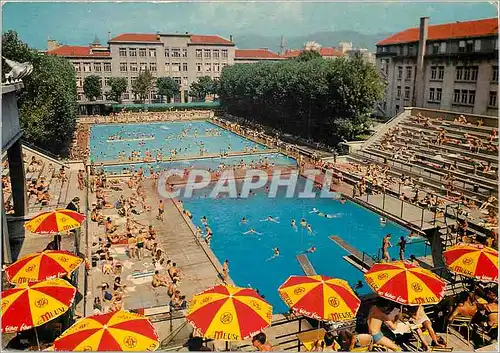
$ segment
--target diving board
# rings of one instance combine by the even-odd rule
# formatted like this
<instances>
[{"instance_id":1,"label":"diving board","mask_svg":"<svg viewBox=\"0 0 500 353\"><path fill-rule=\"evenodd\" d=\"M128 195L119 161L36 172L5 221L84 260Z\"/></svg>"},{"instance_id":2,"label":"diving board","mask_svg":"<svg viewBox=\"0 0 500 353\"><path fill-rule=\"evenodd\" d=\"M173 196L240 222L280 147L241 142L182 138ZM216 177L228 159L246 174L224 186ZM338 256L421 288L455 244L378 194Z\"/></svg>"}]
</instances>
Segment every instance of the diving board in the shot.
<instances>
[{"instance_id":1,"label":"diving board","mask_svg":"<svg viewBox=\"0 0 500 353\"><path fill-rule=\"evenodd\" d=\"M336 235L329 236L329 238L346 251L351 254L347 257L353 261L347 261L362 271L371 268L376 262L367 254L361 252L357 249L348 244L345 240Z\"/></svg>"},{"instance_id":2,"label":"diving board","mask_svg":"<svg viewBox=\"0 0 500 353\"><path fill-rule=\"evenodd\" d=\"M317 275L317 274L314 268L308 258L306 254L299 254L301 255L297 255L297 261L298 259L300 265L306 276L312 276Z\"/></svg>"}]
</instances>

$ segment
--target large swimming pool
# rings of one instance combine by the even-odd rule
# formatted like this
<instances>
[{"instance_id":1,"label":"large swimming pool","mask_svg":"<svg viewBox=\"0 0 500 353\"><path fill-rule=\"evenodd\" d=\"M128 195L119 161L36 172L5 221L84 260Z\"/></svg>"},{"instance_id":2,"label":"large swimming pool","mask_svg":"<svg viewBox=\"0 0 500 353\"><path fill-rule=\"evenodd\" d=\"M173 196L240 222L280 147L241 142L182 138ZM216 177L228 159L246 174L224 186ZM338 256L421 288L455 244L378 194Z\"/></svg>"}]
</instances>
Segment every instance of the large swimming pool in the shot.
<instances>
[{"instance_id":1,"label":"large swimming pool","mask_svg":"<svg viewBox=\"0 0 500 353\"><path fill-rule=\"evenodd\" d=\"M95 125L91 128L90 145L90 154L94 162L109 161L116 161L123 151L128 157L132 151L139 151L143 157L148 149L155 156L159 150L166 159L170 154L175 148L178 156L199 156L202 148L205 154L218 154L222 152L236 152L251 149L264 150L265 146L253 142L206 121L193 121L191 122L169 122L141 124L101 124Z\"/></svg>"},{"instance_id":2,"label":"large swimming pool","mask_svg":"<svg viewBox=\"0 0 500 353\"><path fill-rule=\"evenodd\" d=\"M278 153L265 153L261 154L257 154L238 156L219 158L221 157L213 158L194 159L180 161L152 163L131 163L107 166L102 167L107 173L116 174L128 173L133 170L137 171L142 166L145 175L150 175L150 168L152 168L156 171L161 171L167 169L176 169L193 168L209 170L215 170L222 164L228 167L237 165L241 162L247 165L266 161L277 166L295 166L296 164L295 160L287 157L285 155Z\"/></svg>"},{"instance_id":3,"label":"large swimming pool","mask_svg":"<svg viewBox=\"0 0 500 353\"><path fill-rule=\"evenodd\" d=\"M194 197L183 200L185 208L192 212L194 224L203 228L200 219L205 215L214 233L211 244L211 248L221 263L227 258L230 263L230 275L236 285L257 288L273 306L275 313L286 312L287 308L278 295L277 288L291 275L304 275L296 256L314 245L318 251L307 255L317 273L345 279L352 285L363 278L362 273L346 262L343 258L347 253L330 239L330 235L338 235L348 243L362 251L375 255L380 247L384 235L391 232L393 245L397 244L400 237L408 235L408 230L397 224L388 221L385 225L380 225L380 216L352 202L341 203L331 199L304 199L284 197L285 190L279 190L277 198L268 198L264 187L247 199L220 198L216 199L205 198L206 190L195 192ZM407 245L407 255L423 256L425 243L416 241ZM302 217L312 226L312 234L299 225ZM311 212L313 208L336 217L328 219ZM389 250L392 257L398 257L399 248L395 246ZM271 259L275 246L279 248L281 256ZM280 223L264 221L268 216L278 218ZM242 234L252 228L261 234ZM366 284L358 293L366 293L370 291ZM296 220L298 228L291 227L292 217ZM300 179L298 190L302 187L306 179ZM239 221L245 216L249 223L243 224Z\"/></svg>"}]
</instances>

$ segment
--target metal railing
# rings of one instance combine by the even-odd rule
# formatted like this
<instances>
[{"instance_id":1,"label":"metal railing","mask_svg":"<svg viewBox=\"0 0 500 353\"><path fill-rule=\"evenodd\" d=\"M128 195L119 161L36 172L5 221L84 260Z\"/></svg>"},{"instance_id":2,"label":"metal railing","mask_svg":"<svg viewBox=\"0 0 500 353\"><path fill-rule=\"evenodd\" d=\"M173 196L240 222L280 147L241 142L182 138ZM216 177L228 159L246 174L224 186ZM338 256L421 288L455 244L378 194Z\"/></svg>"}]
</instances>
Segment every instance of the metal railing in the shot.
<instances>
[{"instance_id":1,"label":"metal railing","mask_svg":"<svg viewBox=\"0 0 500 353\"><path fill-rule=\"evenodd\" d=\"M59 156L55 154L37 146L27 141L22 139L21 141L22 145L27 147L35 151L36 152L43 154L43 155L52 159L59 164L63 165L67 164L63 161L61 161L61 156Z\"/></svg>"}]
</instances>

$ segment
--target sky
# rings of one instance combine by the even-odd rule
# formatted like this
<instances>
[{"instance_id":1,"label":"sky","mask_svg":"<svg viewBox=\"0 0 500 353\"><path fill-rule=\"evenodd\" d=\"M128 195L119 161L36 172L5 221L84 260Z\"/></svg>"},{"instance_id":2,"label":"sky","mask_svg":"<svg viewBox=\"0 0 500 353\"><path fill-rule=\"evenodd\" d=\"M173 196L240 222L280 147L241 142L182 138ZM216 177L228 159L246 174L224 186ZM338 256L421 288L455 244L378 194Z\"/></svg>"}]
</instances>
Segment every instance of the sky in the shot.
<instances>
[{"instance_id":1,"label":"sky","mask_svg":"<svg viewBox=\"0 0 500 353\"><path fill-rule=\"evenodd\" d=\"M237 35L246 35L281 36L290 37L330 31L353 30L364 34L393 33L411 27L417 27L421 16L430 16L430 24L477 19L497 16L495 7L487 2L452 3L448 2L427 2L415 0L410 2L385 3L337 2L235 2L223 1L215 2L125 3L77 3L39 3L35 2L17 3L4 3L2 7L2 31L11 29L16 30L23 41L38 49L46 49L46 41L48 37L62 43L72 45L86 45L92 41L96 34L103 44L107 39L109 30L114 35L133 32L142 33L154 33L158 31L164 33L187 32L202 34L216 34L227 38L231 33L237 42Z\"/></svg>"}]
</instances>

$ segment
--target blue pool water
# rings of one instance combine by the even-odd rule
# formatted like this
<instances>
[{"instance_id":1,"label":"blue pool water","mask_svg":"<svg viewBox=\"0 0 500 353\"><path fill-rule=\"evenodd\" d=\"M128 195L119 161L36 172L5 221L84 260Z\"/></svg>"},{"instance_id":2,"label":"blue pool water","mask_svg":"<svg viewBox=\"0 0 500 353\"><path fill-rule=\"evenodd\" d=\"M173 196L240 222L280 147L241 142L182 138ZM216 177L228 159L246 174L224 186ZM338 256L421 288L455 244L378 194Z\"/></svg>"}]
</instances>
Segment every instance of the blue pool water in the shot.
<instances>
[{"instance_id":1,"label":"blue pool water","mask_svg":"<svg viewBox=\"0 0 500 353\"><path fill-rule=\"evenodd\" d=\"M160 171L166 169L182 169L191 167L201 169L217 169L220 164L223 163L227 166L233 166L238 165L241 161L248 165L265 160L277 166L295 166L296 164L295 160L278 153L268 153L270 154L247 155L222 158L208 158L192 160L175 161L171 162L149 163L119 164L121 165L104 166L103 168L107 173L116 174L125 173L133 170L137 170L142 167L145 175L148 175L151 167L156 171Z\"/></svg>"},{"instance_id":2,"label":"blue pool water","mask_svg":"<svg viewBox=\"0 0 500 353\"><path fill-rule=\"evenodd\" d=\"M260 189L255 195L243 200L226 198L212 199L202 197L207 193L205 189L194 193L194 197L183 199L184 207L192 212L194 224L203 228L200 219L205 215L214 233L211 244L212 249L221 263L227 258L230 263L230 275L236 285L257 288L273 306L275 313L286 312L287 308L278 295L277 288L291 275L304 275L296 258L298 254L313 246L317 247L317 251L308 256L317 273L345 279L352 285L363 278L362 273L346 262L343 258L347 253L330 239L330 235L338 235L351 245L371 255L375 255L380 247L384 234L392 233L392 244L396 245L400 237L408 235L408 230L397 224L390 222L384 225L380 225L380 216L352 202L341 203L337 200L316 198L312 199L284 198L285 190L280 189L277 198L268 198L265 189ZM406 255L422 256L424 252L425 243L416 241L407 245ZM315 207L321 212L338 216L330 220L309 212ZM313 233L309 234L299 223L302 217L312 226ZM281 254L278 258L271 259L273 247L279 247ZM262 220L269 216L279 218L280 224ZM389 250L392 257L398 257L399 248L395 246ZM263 235L250 234L243 235L252 227ZM363 294L371 291L366 284L358 293ZM290 224L292 217L296 220L298 228L295 230ZM302 191L305 179L301 179L297 190ZM243 216L249 220L247 224L239 223Z\"/></svg>"},{"instance_id":3,"label":"blue pool water","mask_svg":"<svg viewBox=\"0 0 500 353\"><path fill-rule=\"evenodd\" d=\"M246 147L261 150L265 149L265 146L250 141L206 121L194 121L190 122L178 122L138 124L107 124L95 125L91 128L90 145L90 154L94 162L118 160L120 152L124 151L128 156L132 150L140 151L142 156L147 149L155 156L158 151L162 151L164 159L169 156L171 150L176 149L178 156L199 156L201 147L205 148L205 153L210 154L219 153L223 150L229 152L244 151ZM108 141L109 136L121 135L122 140ZM206 128L221 134L213 136L206 133ZM184 129L188 129L187 136L181 136ZM144 146L139 140L145 136ZM154 135L154 139L147 138ZM197 129L198 135L194 136Z\"/></svg>"}]
</instances>

